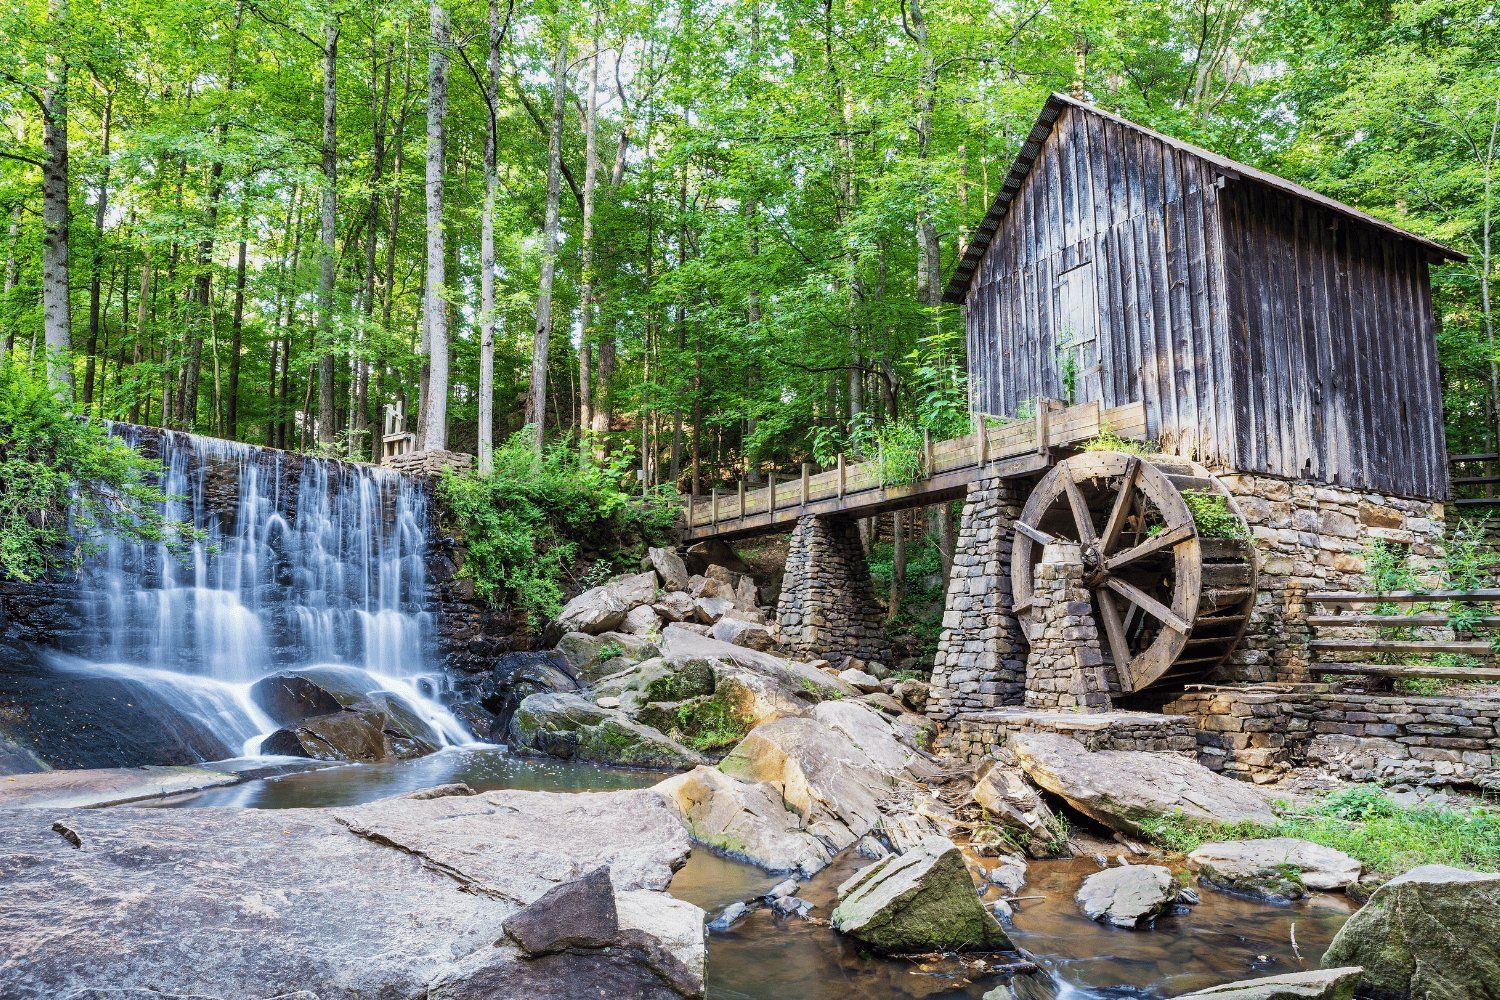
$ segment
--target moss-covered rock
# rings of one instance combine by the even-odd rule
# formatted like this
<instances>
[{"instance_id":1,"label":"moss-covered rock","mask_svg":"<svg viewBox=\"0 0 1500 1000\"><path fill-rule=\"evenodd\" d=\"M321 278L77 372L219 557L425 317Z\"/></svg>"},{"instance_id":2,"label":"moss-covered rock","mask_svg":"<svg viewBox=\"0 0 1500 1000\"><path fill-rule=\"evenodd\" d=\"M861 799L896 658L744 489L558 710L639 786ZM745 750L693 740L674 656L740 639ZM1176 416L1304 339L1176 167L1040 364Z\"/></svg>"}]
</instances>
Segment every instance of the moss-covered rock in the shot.
<instances>
[{"instance_id":1,"label":"moss-covered rock","mask_svg":"<svg viewBox=\"0 0 1500 1000\"><path fill-rule=\"evenodd\" d=\"M1477 872L1440 865L1428 865L1411 870L1377 889L1367 904L1344 925L1322 958L1323 967L1362 966L1365 970L1359 986L1359 994L1382 998L1443 998L1447 1000L1496 1000L1500 995L1500 934L1495 933L1500 911L1500 874Z\"/></svg>"},{"instance_id":2,"label":"moss-covered rock","mask_svg":"<svg viewBox=\"0 0 1500 1000\"><path fill-rule=\"evenodd\" d=\"M929 837L900 855L891 855L862 870L839 887L839 904L831 916L834 927L878 951L896 954L942 951L1011 949L1012 945L1004 930L982 903L959 848L947 838Z\"/></svg>"},{"instance_id":3,"label":"moss-covered rock","mask_svg":"<svg viewBox=\"0 0 1500 1000\"><path fill-rule=\"evenodd\" d=\"M513 749L560 758L624 766L681 771L705 762L702 756L656 729L636 721L617 711L602 708L577 695L565 693L542 693L528 696L516 710L510 725L510 744Z\"/></svg>"},{"instance_id":4,"label":"moss-covered rock","mask_svg":"<svg viewBox=\"0 0 1500 1000\"><path fill-rule=\"evenodd\" d=\"M699 696L676 702L652 702L638 711L637 717L640 721L701 752L710 753L724 750L740 742L754 725L754 719L741 711L731 692Z\"/></svg>"}]
</instances>

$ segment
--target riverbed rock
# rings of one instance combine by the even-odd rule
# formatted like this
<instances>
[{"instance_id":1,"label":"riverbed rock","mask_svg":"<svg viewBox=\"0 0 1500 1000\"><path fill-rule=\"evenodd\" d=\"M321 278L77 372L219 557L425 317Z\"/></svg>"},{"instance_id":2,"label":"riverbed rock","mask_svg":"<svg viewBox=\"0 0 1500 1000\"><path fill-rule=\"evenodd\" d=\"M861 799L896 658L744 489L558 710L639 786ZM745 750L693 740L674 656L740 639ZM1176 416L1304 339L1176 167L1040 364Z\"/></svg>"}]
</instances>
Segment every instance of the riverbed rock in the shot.
<instances>
[{"instance_id":1,"label":"riverbed rock","mask_svg":"<svg viewBox=\"0 0 1500 1000\"><path fill-rule=\"evenodd\" d=\"M660 579L663 588L669 591L681 591L687 588L690 575L682 558L673 549L662 547L650 547L647 552L646 560L650 568L654 570Z\"/></svg>"},{"instance_id":2,"label":"riverbed rock","mask_svg":"<svg viewBox=\"0 0 1500 1000\"><path fill-rule=\"evenodd\" d=\"M1004 835L1033 858L1052 857L1066 849L1066 835L1059 821L1019 768L992 760L983 767L971 794L972 800L982 808L987 819L999 827Z\"/></svg>"},{"instance_id":3,"label":"riverbed rock","mask_svg":"<svg viewBox=\"0 0 1500 1000\"><path fill-rule=\"evenodd\" d=\"M657 578L654 571L626 576L583 592L565 605L555 621L555 628L562 632L579 632L594 634L610 631L623 624L626 614L635 607L654 602L657 590Z\"/></svg>"},{"instance_id":4,"label":"riverbed rock","mask_svg":"<svg viewBox=\"0 0 1500 1000\"><path fill-rule=\"evenodd\" d=\"M1128 928L1149 924L1176 896L1175 882L1169 868L1153 865L1128 865L1103 870L1085 878L1075 898L1079 906L1090 919Z\"/></svg>"},{"instance_id":5,"label":"riverbed rock","mask_svg":"<svg viewBox=\"0 0 1500 1000\"><path fill-rule=\"evenodd\" d=\"M385 716L378 712L342 711L336 713L308 718L277 730L263 740L259 749L264 754L305 757L317 760L353 762L376 762L396 756L384 735Z\"/></svg>"},{"instance_id":6,"label":"riverbed rock","mask_svg":"<svg viewBox=\"0 0 1500 1000\"><path fill-rule=\"evenodd\" d=\"M663 630L660 642L663 657L672 665L698 659L714 665L716 671L749 671L763 676L812 703L825 700L852 697L858 695L854 688L812 665L779 657L769 653L732 644L697 633L679 624L672 624Z\"/></svg>"},{"instance_id":7,"label":"riverbed rock","mask_svg":"<svg viewBox=\"0 0 1500 1000\"><path fill-rule=\"evenodd\" d=\"M702 965L681 942L702 932L702 912L663 893L690 848L685 827L659 795L644 790L585 794L502 791L424 800L391 799L346 809L239 810L207 809L0 810L0 941L0 995L10 1000L50 1000L72 996L160 996L240 998L299 996L331 1000L534 999L579 997L578 983L621 983L620 997L701 997ZM558 884L572 879L608 864L619 915L619 943L601 950L569 949L541 959L528 959L502 935L505 921ZM54 821L77 834L77 848L53 830ZM482 970L504 970L484 981Z\"/></svg>"},{"instance_id":8,"label":"riverbed rock","mask_svg":"<svg viewBox=\"0 0 1500 1000\"><path fill-rule=\"evenodd\" d=\"M1265 838L1253 840L1207 843L1192 851L1187 858L1188 865L1198 872L1200 881L1224 890L1277 901L1299 898L1306 894L1306 889L1341 890L1359 880L1364 868L1359 861L1337 850L1296 838Z\"/></svg>"},{"instance_id":9,"label":"riverbed rock","mask_svg":"<svg viewBox=\"0 0 1500 1000\"><path fill-rule=\"evenodd\" d=\"M720 539L710 539L693 544L687 548L684 561L689 574L704 574L710 566L719 565L734 572L748 574L752 572L750 567L727 543Z\"/></svg>"},{"instance_id":10,"label":"riverbed rock","mask_svg":"<svg viewBox=\"0 0 1500 1000\"><path fill-rule=\"evenodd\" d=\"M841 671L838 676L843 681L862 693L884 692L885 688L883 683L877 678L863 670L851 667Z\"/></svg>"},{"instance_id":11,"label":"riverbed rock","mask_svg":"<svg viewBox=\"0 0 1500 1000\"><path fill-rule=\"evenodd\" d=\"M772 651L776 646L776 639L771 629L764 624L739 618L734 613L730 613L715 623L710 633L711 637L717 640L760 651Z\"/></svg>"},{"instance_id":12,"label":"riverbed rock","mask_svg":"<svg viewBox=\"0 0 1500 1000\"><path fill-rule=\"evenodd\" d=\"M1357 966L1340 968L1306 971L1257 979L1233 982L1179 996L1176 1000L1352 1000L1357 982L1363 970Z\"/></svg>"},{"instance_id":13,"label":"riverbed rock","mask_svg":"<svg viewBox=\"0 0 1500 1000\"><path fill-rule=\"evenodd\" d=\"M691 595L683 591L674 591L662 595L651 607L666 623L690 621L694 617L695 609L695 600Z\"/></svg>"},{"instance_id":14,"label":"riverbed rock","mask_svg":"<svg viewBox=\"0 0 1500 1000\"><path fill-rule=\"evenodd\" d=\"M1089 817L1124 833L1142 834L1141 822L1157 816L1177 816L1194 823L1273 823L1276 817L1267 800L1249 784L1220 776L1181 756L1134 751L1090 751L1070 737L1042 732L1024 732L1010 736L1005 746L1016 754L1020 766L1039 787L1058 796Z\"/></svg>"},{"instance_id":15,"label":"riverbed rock","mask_svg":"<svg viewBox=\"0 0 1500 1000\"><path fill-rule=\"evenodd\" d=\"M704 625L711 626L718 622L727 614L734 610L734 604L731 598L708 596L703 596L695 599L694 606L694 617L697 622Z\"/></svg>"},{"instance_id":16,"label":"riverbed rock","mask_svg":"<svg viewBox=\"0 0 1500 1000\"><path fill-rule=\"evenodd\" d=\"M256 682L250 687L250 697L277 724L283 726L320 716L332 714L354 706L380 687L380 682L363 670L338 664L326 664L281 670Z\"/></svg>"},{"instance_id":17,"label":"riverbed rock","mask_svg":"<svg viewBox=\"0 0 1500 1000\"><path fill-rule=\"evenodd\" d=\"M487 742L503 742L510 719L519 703L531 694L552 691L578 691L583 688L566 659L555 649L508 653L497 658L490 670L479 674L450 672L449 681L451 686L450 705L455 715L464 721L477 738Z\"/></svg>"},{"instance_id":18,"label":"riverbed rock","mask_svg":"<svg viewBox=\"0 0 1500 1000\"><path fill-rule=\"evenodd\" d=\"M28 774L10 776L0 784L0 808L44 808L48 809L93 808L116 805L234 784L242 780L237 774L199 767L177 766L148 766L136 768L46 770Z\"/></svg>"},{"instance_id":19,"label":"riverbed rock","mask_svg":"<svg viewBox=\"0 0 1500 1000\"><path fill-rule=\"evenodd\" d=\"M573 675L584 685L590 685L633 664L655 657L659 652L658 646L651 640L641 636L612 631L595 635L579 632L566 633L557 641L557 649L567 661Z\"/></svg>"},{"instance_id":20,"label":"riverbed rock","mask_svg":"<svg viewBox=\"0 0 1500 1000\"><path fill-rule=\"evenodd\" d=\"M1360 965L1365 969L1359 985L1360 993L1377 997L1458 1000L1494 1000L1500 996L1500 934L1495 933L1500 916L1500 874L1478 872L1441 865L1425 865L1400 875L1376 889L1367 903L1339 931L1322 959L1324 967Z\"/></svg>"},{"instance_id":21,"label":"riverbed rock","mask_svg":"<svg viewBox=\"0 0 1500 1000\"><path fill-rule=\"evenodd\" d=\"M694 839L717 852L747 862L774 873L798 871L810 874L826 866L836 852L806 829L800 815L786 808L778 789L764 783L738 780L715 768L704 766L670 778L654 787L686 821Z\"/></svg>"},{"instance_id":22,"label":"riverbed rock","mask_svg":"<svg viewBox=\"0 0 1500 1000\"><path fill-rule=\"evenodd\" d=\"M49 771L50 767L29 750L0 734L0 776L6 776L37 773Z\"/></svg>"},{"instance_id":23,"label":"riverbed rock","mask_svg":"<svg viewBox=\"0 0 1500 1000\"><path fill-rule=\"evenodd\" d=\"M875 710L859 702L840 700L819 703L812 711L812 718L841 735L868 757L887 774L894 775L910 770L917 762L917 755L898 738L892 725Z\"/></svg>"},{"instance_id":24,"label":"riverbed rock","mask_svg":"<svg viewBox=\"0 0 1500 1000\"><path fill-rule=\"evenodd\" d=\"M993 950L1012 948L1010 940L994 916L984 907L958 847L946 838L933 836L899 855L890 855L859 871L838 888L839 903L832 916L833 927L878 951L897 954L936 951Z\"/></svg>"},{"instance_id":25,"label":"riverbed rock","mask_svg":"<svg viewBox=\"0 0 1500 1000\"><path fill-rule=\"evenodd\" d=\"M527 697L517 709L511 721L509 742L513 749L565 759L648 769L683 770L705 763L705 759L694 751L674 741L659 731L636 721L616 710L605 709L576 694L562 693L543 693Z\"/></svg>"},{"instance_id":26,"label":"riverbed rock","mask_svg":"<svg viewBox=\"0 0 1500 1000\"><path fill-rule=\"evenodd\" d=\"M556 886L506 920L503 925L504 933L529 956L547 955L570 948L604 948L616 939L619 929L614 890L607 867L601 866L579 878Z\"/></svg>"}]
</instances>

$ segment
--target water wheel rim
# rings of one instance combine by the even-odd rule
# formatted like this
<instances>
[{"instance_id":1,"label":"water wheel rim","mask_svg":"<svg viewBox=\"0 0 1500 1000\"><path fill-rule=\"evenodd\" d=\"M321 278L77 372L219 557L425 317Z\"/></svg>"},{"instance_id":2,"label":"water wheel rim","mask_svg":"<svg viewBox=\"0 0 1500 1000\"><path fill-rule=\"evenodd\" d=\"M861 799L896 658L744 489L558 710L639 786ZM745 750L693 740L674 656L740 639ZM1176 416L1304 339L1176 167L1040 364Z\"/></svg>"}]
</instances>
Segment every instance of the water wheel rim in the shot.
<instances>
[{"instance_id":1,"label":"water wheel rim","mask_svg":"<svg viewBox=\"0 0 1500 1000\"><path fill-rule=\"evenodd\" d=\"M1186 647L1197 616L1201 589L1202 549L1192 515L1183 496L1167 476L1148 459L1119 452L1088 452L1063 460L1046 473L1037 484L1018 518L1012 557L1012 592L1017 614L1034 621L1032 575L1039 555L1037 548L1051 539L1080 542L1091 565L1088 581L1092 610L1104 650L1113 664L1123 694L1142 689L1167 672ZM1127 552L1119 547L1123 519L1135 495L1151 501L1161 518L1164 529L1135 560L1170 552L1171 577L1170 600L1162 602L1134 586L1118 571L1134 559L1110 568L1109 561ZM1121 656L1121 646L1129 647L1119 607L1128 603L1157 619L1160 626L1145 647ZM1094 522L1081 488L1085 482L1105 482L1115 495L1103 523ZM1041 529L1048 513L1061 504L1070 510L1078 538L1063 539ZM1139 541L1131 549L1143 548Z\"/></svg>"}]
</instances>

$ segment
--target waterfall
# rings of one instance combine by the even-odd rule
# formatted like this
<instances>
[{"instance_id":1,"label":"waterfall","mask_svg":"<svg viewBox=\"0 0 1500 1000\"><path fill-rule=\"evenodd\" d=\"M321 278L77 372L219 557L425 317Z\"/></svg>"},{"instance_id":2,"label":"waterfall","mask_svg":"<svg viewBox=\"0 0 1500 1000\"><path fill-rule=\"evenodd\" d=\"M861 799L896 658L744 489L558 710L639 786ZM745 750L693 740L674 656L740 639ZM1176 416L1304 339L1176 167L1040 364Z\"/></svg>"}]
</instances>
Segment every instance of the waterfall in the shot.
<instances>
[{"instance_id":1,"label":"waterfall","mask_svg":"<svg viewBox=\"0 0 1500 1000\"><path fill-rule=\"evenodd\" d=\"M114 432L134 445L157 433L168 518L194 525L198 533L187 552L171 552L165 544L113 538L86 565L79 596L85 626L79 646L53 662L62 671L95 673L128 682L201 724L232 752L253 755L274 724L249 697L253 682L286 668L331 665L358 668L405 701L449 744L473 742L466 728L437 700L444 678L435 650L434 617L428 609L425 565L428 525L426 492L412 479L377 467L308 457L212 438L119 425Z\"/></svg>"}]
</instances>

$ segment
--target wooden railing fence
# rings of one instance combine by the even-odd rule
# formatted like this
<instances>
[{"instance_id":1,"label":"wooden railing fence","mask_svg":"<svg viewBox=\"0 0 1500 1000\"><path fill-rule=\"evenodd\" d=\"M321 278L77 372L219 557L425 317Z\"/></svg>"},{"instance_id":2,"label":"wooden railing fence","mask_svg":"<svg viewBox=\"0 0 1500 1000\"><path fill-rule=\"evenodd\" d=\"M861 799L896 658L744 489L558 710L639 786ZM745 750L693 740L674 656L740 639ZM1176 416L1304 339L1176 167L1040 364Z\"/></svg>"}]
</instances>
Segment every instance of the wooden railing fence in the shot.
<instances>
[{"instance_id":1,"label":"wooden railing fence","mask_svg":"<svg viewBox=\"0 0 1500 1000\"><path fill-rule=\"evenodd\" d=\"M1500 681L1494 637L1500 626L1500 589L1478 589L1469 591L1393 592L1380 594L1361 592L1329 592L1307 595L1307 601L1325 608L1307 619L1313 635L1308 647L1313 656L1308 668L1312 674L1348 674L1448 680ZM1414 613L1394 613L1384 609L1366 610L1372 605L1395 605L1414 608ZM1371 657L1401 660L1401 662L1367 662ZM1457 615L1448 609L1455 605L1465 606L1465 612ZM1346 613L1334 613L1329 607L1346 606ZM1341 659L1347 656L1361 656L1360 663ZM1432 632L1448 634L1430 638ZM1337 637L1322 637L1336 631Z\"/></svg>"}]
</instances>

